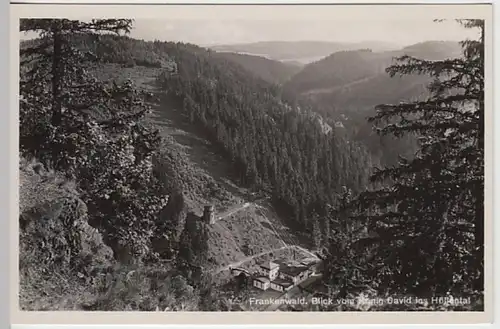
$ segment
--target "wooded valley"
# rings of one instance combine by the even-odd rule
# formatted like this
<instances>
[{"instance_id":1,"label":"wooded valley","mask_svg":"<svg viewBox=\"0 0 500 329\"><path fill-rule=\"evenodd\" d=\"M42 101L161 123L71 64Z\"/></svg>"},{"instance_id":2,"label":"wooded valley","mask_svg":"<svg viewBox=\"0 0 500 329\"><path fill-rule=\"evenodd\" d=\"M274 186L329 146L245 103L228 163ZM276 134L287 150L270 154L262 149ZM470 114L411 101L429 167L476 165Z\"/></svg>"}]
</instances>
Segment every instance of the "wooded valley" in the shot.
<instances>
[{"instance_id":1,"label":"wooded valley","mask_svg":"<svg viewBox=\"0 0 500 329\"><path fill-rule=\"evenodd\" d=\"M314 62L303 65L241 53L231 48L209 49L186 43L136 40L127 35L134 27L132 19L108 19L85 22L62 19L22 19L20 32L38 32L39 38L20 42L20 264L20 304L25 310L132 310L221 311L240 310L228 301L248 298L250 286L219 276L220 269L272 249L281 252L281 245L296 245L316 255L323 263L321 282L323 294L332 298L381 297L398 295L424 297L452 295L472 298L472 305L412 305L410 310L483 310L484 279L484 21L467 19L456 23L478 31L480 38L462 42L430 41L399 49L342 49ZM201 209L209 202L221 209L252 201L252 205L213 224L199 220ZM355 305L325 306L320 311L360 310ZM395 310L389 305L371 310ZM256 225L257 219L270 224Z\"/></svg>"}]
</instances>

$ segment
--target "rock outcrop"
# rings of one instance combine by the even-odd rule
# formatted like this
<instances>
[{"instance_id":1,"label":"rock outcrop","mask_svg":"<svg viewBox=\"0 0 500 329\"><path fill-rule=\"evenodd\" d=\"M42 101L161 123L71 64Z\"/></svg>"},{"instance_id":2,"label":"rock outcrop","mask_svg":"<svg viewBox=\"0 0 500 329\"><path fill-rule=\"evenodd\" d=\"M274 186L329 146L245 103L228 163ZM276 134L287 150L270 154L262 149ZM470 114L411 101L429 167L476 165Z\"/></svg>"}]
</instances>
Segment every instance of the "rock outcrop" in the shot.
<instances>
[{"instance_id":1,"label":"rock outcrop","mask_svg":"<svg viewBox=\"0 0 500 329\"><path fill-rule=\"evenodd\" d=\"M20 163L19 211L19 259L20 281L20 303L22 309L43 309L46 304L61 304L57 299L63 299L73 295L78 295L77 287L83 287L96 277L97 273L103 273L113 265L113 252L103 241L101 234L87 223L87 208L72 184L62 177L55 173L45 169L40 164L24 162Z\"/></svg>"}]
</instances>

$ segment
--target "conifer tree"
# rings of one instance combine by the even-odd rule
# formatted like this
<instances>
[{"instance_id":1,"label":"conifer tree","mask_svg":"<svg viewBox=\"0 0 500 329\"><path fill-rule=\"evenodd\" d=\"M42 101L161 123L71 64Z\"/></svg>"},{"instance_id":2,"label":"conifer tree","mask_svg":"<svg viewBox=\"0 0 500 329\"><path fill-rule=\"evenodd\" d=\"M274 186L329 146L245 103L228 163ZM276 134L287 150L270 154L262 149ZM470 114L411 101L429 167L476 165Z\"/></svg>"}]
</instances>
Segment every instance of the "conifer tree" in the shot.
<instances>
[{"instance_id":1,"label":"conifer tree","mask_svg":"<svg viewBox=\"0 0 500 329\"><path fill-rule=\"evenodd\" d=\"M370 238L376 247L372 261L377 267L369 274L381 284L380 289L386 292L411 293L422 295L453 293L461 295L483 291L484 221L484 20L463 20L459 22L467 28L475 28L479 30L478 40L462 41L463 57L434 62L405 56L387 70L391 76L417 73L430 75L434 82L428 87L432 95L425 101L378 106L376 115L369 120L379 126L378 132L382 135L404 136L410 134L417 135L419 142L419 149L412 160L401 158L397 166L377 171L372 177L372 181L384 187L362 193L356 201L376 238Z\"/></svg>"},{"instance_id":2,"label":"conifer tree","mask_svg":"<svg viewBox=\"0 0 500 329\"><path fill-rule=\"evenodd\" d=\"M353 194L351 190L344 186L338 198L337 206L330 208L327 220L331 229L331 236L323 252L324 271L323 276L323 280L329 289L328 293L331 298L353 298L357 297L359 293L364 292L369 288L370 281L365 277L365 273L368 267L366 253L367 249L362 245L358 243L359 239L364 238L365 234L364 226L359 223L359 218L356 217L356 209L352 209ZM349 310L349 305L341 306L342 310Z\"/></svg>"},{"instance_id":3,"label":"conifer tree","mask_svg":"<svg viewBox=\"0 0 500 329\"><path fill-rule=\"evenodd\" d=\"M184 229L180 237L179 246L179 250L177 262L178 268L187 273L189 272L193 273L193 269L204 271L207 266L208 260L208 225L201 221L198 217L191 213L188 213Z\"/></svg>"},{"instance_id":4,"label":"conifer tree","mask_svg":"<svg viewBox=\"0 0 500 329\"><path fill-rule=\"evenodd\" d=\"M157 131L151 130L142 124L141 120L149 109L143 102L143 97L134 87L132 81L109 85L96 80L89 72L89 64L99 59L93 53L76 48L72 39L83 35L88 42L98 42L102 33L129 33L133 21L126 19L106 19L87 22L64 19L23 19L20 23L20 31L39 33L37 38L21 48L21 68L23 72L20 84L20 149L25 155L37 157L44 163L76 180L83 200L89 209L89 223L103 231L106 240L118 256L122 247L129 246L133 255L145 255L150 253L150 244L158 212L166 204L159 183L152 174L151 158L161 141Z\"/></svg>"}]
</instances>

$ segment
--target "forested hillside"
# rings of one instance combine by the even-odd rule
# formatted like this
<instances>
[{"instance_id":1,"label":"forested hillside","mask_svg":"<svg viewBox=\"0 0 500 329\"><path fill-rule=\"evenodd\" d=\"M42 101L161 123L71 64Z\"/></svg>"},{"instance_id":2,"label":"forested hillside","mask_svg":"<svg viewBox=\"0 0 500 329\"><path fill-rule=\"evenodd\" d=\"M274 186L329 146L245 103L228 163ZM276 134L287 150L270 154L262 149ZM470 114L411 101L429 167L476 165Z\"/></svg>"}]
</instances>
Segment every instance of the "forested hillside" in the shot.
<instances>
[{"instance_id":1,"label":"forested hillside","mask_svg":"<svg viewBox=\"0 0 500 329\"><path fill-rule=\"evenodd\" d=\"M369 49L364 50L356 50L336 52L323 59L305 66L303 70L297 74L283 88L291 93L302 94L327 93L331 89L337 88L347 84L377 75L383 74L386 67L391 64L393 58L385 53L376 53Z\"/></svg>"},{"instance_id":2,"label":"forested hillside","mask_svg":"<svg viewBox=\"0 0 500 329\"><path fill-rule=\"evenodd\" d=\"M396 51L374 52L369 49L337 52L321 60L306 66L283 86L283 93L285 97L301 104L308 105L314 110L326 117L341 122L351 137L367 146L375 160L385 165L391 165L396 162L398 153L410 157L415 151L415 142L411 137L407 137L403 140L397 140L387 136L379 138L373 135L372 125L368 123L366 118L374 114L375 105L386 103L391 104L416 100L423 100L430 95L426 86L433 81L431 77L417 73L408 75L391 77L384 71L388 66L395 63L395 58L406 56L430 60L441 60L461 56L459 43L430 41L413 45Z\"/></svg>"},{"instance_id":3,"label":"forested hillside","mask_svg":"<svg viewBox=\"0 0 500 329\"><path fill-rule=\"evenodd\" d=\"M273 84L281 84L285 82L295 74L301 70L300 66L289 63L285 63L258 56L247 55L227 52L217 52L218 55L228 60L239 64L248 71L256 75L266 81Z\"/></svg>"},{"instance_id":4,"label":"forested hillside","mask_svg":"<svg viewBox=\"0 0 500 329\"><path fill-rule=\"evenodd\" d=\"M398 51L375 52L368 48L336 52L323 59L305 66L303 70L297 74L283 87L290 93L308 96L319 99L320 102L333 102L332 107L342 108L346 106L364 108L385 102L392 102L391 98L383 100L390 95L394 98L411 96L418 97L425 88L425 80L421 77L407 77L408 81L399 84L403 91L395 90L389 87L385 90L385 83L390 83L390 78L385 72L385 68L394 63L394 59L405 55L428 60L441 60L460 56L460 44L452 42L426 42L406 47ZM372 104L364 100L372 95L377 95L382 91L383 95ZM422 85L421 89L416 89L410 93L405 93L404 89L408 90L408 83L412 85ZM379 90L372 88L378 85L384 87ZM387 78L381 82L382 77ZM340 97L338 104L336 99ZM355 99L359 98L359 104ZM413 83L411 78L415 79Z\"/></svg>"},{"instance_id":5,"label":"forested hillside","mask_svg":"<svg viewBox=\"0 0 500 329\"><path fill-rule=\"evenodd\" d=\"M463 50L459 42L445 41L426 41L405 47L399 51L395 51L395 55L400 56L406 55L422 59L434 61L452 58L463 57Z\"/></svg>"}]
</instances>

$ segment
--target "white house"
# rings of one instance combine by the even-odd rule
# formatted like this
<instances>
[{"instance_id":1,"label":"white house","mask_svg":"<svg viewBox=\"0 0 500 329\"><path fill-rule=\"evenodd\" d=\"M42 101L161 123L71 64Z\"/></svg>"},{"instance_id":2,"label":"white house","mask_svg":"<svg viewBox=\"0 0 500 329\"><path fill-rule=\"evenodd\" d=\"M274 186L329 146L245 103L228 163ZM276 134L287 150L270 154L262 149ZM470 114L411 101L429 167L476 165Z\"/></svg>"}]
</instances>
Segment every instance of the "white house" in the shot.
<instances>
[{"instance_id":1,"label":"white house","mask_svg":"<svg viewBox=\"0 0 500 329\"><path fill-rule=\"evenodd\" d=\"M278 275L280 267L279 265L271 261L267 262L260 265L259 271L262 275L267 277L271 280L273 280L278 277Z\"/></svg>"},{"instance_id":2,"label":"white house","mask_svg":"<svg viewBox=\"0 0 500 329\"><path fill-rule=\"evenodd\" d=\"M306 279L314 272L307 266L301 265L297 266L289 265L285 262L276 263L271 261L260 265L257 276L253 280L253 285L258 288L264 290L271 289L282 292L287 291Z\"/></svg>"},{"instance_id":3,"label":"white house","mask_svg":"<svg viewBox=\"0 0 500 329\"><path fill-rule=\"evenodd\" d=\"M311 273L310 272L309 268L306 266L289 266L285 264L283 264L280 268L279 274L279 278L283 280L287 280L292 281L294 285L295 285L303 281L309 277Z\"/></svg>"},{"instance_id":4,"label":"white house","mask_svg":"<svg viewBox=\"0 0 500 329\"><path fill-rule=\"evenodd\" d=\"M294 287L293 283L287 280L276 278L276 279L270 282L270 288L274 290L282 292L287 291Z\"/></svg>"},{"instance_id":5,"label":"white house","mask_svg":"<svg viewBox=\"0 0 500 329\"><path fill-rule=\"evenodd\" d=\"M257 277L253 279L253 285L258 288L262 290L267 290L270 286L270 282L269 278L265 277Z\"/></svg>"}]
</instances>

